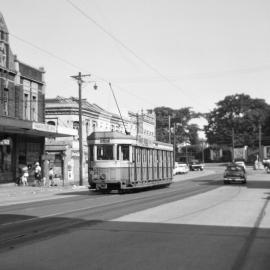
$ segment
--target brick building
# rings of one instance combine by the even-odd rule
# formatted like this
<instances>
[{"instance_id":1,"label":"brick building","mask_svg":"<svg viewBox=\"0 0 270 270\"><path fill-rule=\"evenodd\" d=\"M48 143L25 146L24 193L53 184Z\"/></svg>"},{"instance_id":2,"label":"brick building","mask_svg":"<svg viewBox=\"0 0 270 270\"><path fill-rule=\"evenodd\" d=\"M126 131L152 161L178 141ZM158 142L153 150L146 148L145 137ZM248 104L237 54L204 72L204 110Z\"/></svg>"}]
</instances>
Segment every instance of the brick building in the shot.
<instances>
[{"instance_id":1,"label":"brick building","mask_svg":"<svg viewBox=\"0 0 270 270\"><path fill-rule=\"evenodd\" d=\"M9 33L3 16L0 12L0 183L13 182L18 175L18 169L21 164L31 167L37 161L44 165L44 158L45 136L68 136L68 131L64 134L59 133L56 127L45 124L45 89L44 74L45 72L43 68L35 68L27 64L20 62L16 56L12 53L9 42Z\"/></svg>"},{"instance_id":2,"label":"brick building","mask_svg":"<svg viewBox=\"0 0 270 270\"><path fill-rule=\"evenodd\" d=\"M144 145L145 144L153 142L156 138L155 126L156 122L155 114L152 112L141 112L140 114L129 112L125 115L123 120L125 124L124 128L122 120L119 115L107 111L95 104L89 103L85 98L82 102L82 131L83 151L84 155L83 160L83 176L85 184L88 176L88 159L87 136L91 134L94 131L117 131L123 133L125 133L125 128L132 136L137 136L139 140L143 140ZM51 138L46 140L46 152L48 152L50 161L50 165L54 167L57 174L67 182L76 184L79 180L79 139L77 135L73 137L65 138ZM58 126L59 124L68 128L72 128L78 131L79 125L79 120L78 99L74 97L66 98L59 96L55 98L46 99L45 105L46 117L46 123L52 125Z\"/></svg>"}]
</instances>

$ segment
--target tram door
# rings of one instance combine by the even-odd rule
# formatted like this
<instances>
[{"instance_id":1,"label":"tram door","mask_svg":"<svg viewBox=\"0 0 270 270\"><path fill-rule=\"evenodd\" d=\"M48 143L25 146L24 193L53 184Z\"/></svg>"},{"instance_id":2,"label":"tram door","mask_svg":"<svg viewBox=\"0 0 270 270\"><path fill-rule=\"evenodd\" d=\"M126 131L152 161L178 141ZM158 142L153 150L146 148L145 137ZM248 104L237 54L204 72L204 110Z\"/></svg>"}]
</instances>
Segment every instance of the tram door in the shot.
<instances>
[{"instance_id":1,"label":"tram door","mask_svg":"<svg viewBox=\"0 0 270 270\"><path fill-rule=\"evenodd\" d=\"M162 151L163 159L163 179L166 179L167 177L167 158L166 151Z\"/></svg>"},{"instance_id":2,"label":"tram door","mask_svg":"<svg viewBox=\"0 0 270 270\"><path fill-rule=\"evenodd\" d=\"M159 179L163 179L163 163L162 154L162 150L158 150L158 167L159 165L158 172L158 177Z\"/></svg>"},{"instance_id":3,"label":"tram door","mask_svg":"<svg viewBox=\"0 0 270 270\"><path fill-rule=\"evenodd\" d=\"M164 152L166 161L165 165L166 167L165 174L165 178L168 179L169 175L169 152L165 151Z\"/></svg>"},{"instance_id":4,"label":"tram door","mask_svg":"<svg viewBox=\"0 0 270 270\"><path fill-rule=\"evenodd\" d=\"M153 150L151 149L146 150L148 151L148 180L152 180L153 178Z\"/></svg>"},{"instance_id":5,"label":"tram door","mask_svg":"<svg viewBox=\"0 0 270 270\"><path fill-rule=\"evenodd\" d=\"M172 167L173 163L173 153L172 152L168 152L169 160L169 178L172 178L172 169L173 165Z\"/></svg>"},{"instance_id":6,"label":"tram door","mask_svg":"<svg viewBox=\"0 0 270 270\"><path fill-rule=\"evenodd\" d=\"M142 151L142 180L145 181L147 180L147 149L143 148Z\"/></svg>"},{"instance_id":7,"label":"tram door","mask_svg":"<svg viewBox=\"0 0 270 270\"><path fill-rule=\"evenodd\" d=\"M158 179L158 165L157 154L157 150L153 149L153 179Z\"/></svg>"},{"instance_id":8,"label":"tram door","mask_svg":"<svg viewBox=\"0 0 270 270\"><path fill-rule=\"evenodd\" d=\"M141 163L141 148L136 147L135 150L135 156L136 160L135 165L135 172L136 170L135 181L136 181L140 182L141 180L141 172L142 168Z\"/></svg>"}]
</instances>

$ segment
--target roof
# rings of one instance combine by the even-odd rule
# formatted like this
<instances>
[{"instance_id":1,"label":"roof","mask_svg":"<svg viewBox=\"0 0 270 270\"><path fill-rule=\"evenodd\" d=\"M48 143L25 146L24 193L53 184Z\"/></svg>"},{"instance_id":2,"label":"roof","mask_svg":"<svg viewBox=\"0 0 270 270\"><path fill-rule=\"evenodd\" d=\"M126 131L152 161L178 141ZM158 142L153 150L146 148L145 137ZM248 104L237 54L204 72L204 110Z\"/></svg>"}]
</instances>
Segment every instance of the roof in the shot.
<instances>
[{"instance_id":1,"label":"roof","mask_svg":"<svg viewBox=\"0 0 270 270\"><path fill-rule=\"evenodd\" d=\"M8 33L8 29L6 24L2 13L1 12L0 10L0 30L5 32Z\"/></svg>"},{"instance_id":2,"label":"roof","mask_svg":"<svg viewBox=\"0 0 270 270\"><path fill-rule=\"evenodd\" d=\"M46 98L45 101L45 105L46 109L50 109L54 108L58 106L62 108L65 107L71 106L76 108L78 110L79 100L77 97L73 97L65 98L61 96L57 96L56 98ZM93 103L94 104L89 103L86 99L82 99L82 109L85 110L94 112L94 113L106 115L110 117L111 118L115 118L119 119L121 117L117 114L115 114L108 111L104 109L98 105ZM124 120L128 121L128 118Z\"/></svg>"},{"instance_id":3,"label":"roof","mask_svg":"<svg viewBox=\"0 0 270 270\"><path fill-rule=\"evenodd\" d=\"M115 131L107 131L103 132L94 132L90 134L87 138L89 140L97 140L101 138L104 139L108 138L113 139L132 139L136 140L136 138L134 136L128 135Z\"/></svg>"}]
</instances>

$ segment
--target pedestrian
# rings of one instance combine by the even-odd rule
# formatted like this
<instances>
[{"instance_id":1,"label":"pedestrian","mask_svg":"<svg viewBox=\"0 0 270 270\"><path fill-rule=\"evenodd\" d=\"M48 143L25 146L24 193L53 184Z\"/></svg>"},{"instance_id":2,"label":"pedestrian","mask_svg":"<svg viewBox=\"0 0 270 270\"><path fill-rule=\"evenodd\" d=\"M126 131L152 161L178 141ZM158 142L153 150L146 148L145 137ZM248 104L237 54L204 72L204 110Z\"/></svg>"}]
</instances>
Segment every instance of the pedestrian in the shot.
<instances>
[{"instance_id":1,"label":"pedestrian","mask_svg":"<svg viewBox=\"0 0 270 270\"><path fill-rule=\"evenodd\" d=\"M41 183L41 178L42 180L41 173L41 165L40 167L39 162L37 162L35 163L34 174L35 180L35 184L38 184L40 187Z\"/></svg>"},{"instance_id":2,"label":"pedestrian","mask_svg":"<svg viewBox=\"0 0 270 270\"><path fill-rule=\"evenodd\" d=\"M52 166L49 170L48 174L49 176L49 186L54 186L55 185L54 182L54 172Z\"/></svg>"},{"instance_id":3,"label":"pedestrian","mask_svg":"<svg viewBox=\"0 0 270 270\"><path fill-rule=\"evenodd\" d=\"M22 184L25 185L27 184L27 179L29 175L28 174L28 167L24 164L19 164L18 170L19 174L17 178L16 179L16 185L19 186Z\"/></svg>"},{"instance_id":4,"label":"pedestrian","mask_svg":"<svg viewBox=\"0 0 270 270\"><path fill-rule=\"evenodd\" d=\"M28 171L28 167L26 165L22 167L22 171L21 182L23 186L29 185L28 184L28 179L29 175Z\"/></svg>"}]
</instances>

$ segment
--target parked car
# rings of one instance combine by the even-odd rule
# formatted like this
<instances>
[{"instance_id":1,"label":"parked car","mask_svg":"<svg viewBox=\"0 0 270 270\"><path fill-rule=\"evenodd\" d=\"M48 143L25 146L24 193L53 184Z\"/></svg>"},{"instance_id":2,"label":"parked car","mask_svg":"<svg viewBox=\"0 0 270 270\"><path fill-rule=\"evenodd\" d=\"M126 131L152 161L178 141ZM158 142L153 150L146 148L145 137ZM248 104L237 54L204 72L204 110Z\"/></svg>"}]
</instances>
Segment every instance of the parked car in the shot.
<instances>
[{"instance_id":1,"label":"parked car","mask_svg":"<svg viewBox=\"0 0 270 270\"><path fill-rule=\"evenodd\" d=\"M227 184L233 182L239 182L239 181L244 184L248 181L247 180L246 172L243 166L241 166L237 164L231 164L230 166L229 164L225 170L224 175L224 184Z\"/></svg>"},{"instance_id":2,"label":"parked car","mask_svg":"<svg viewBox=\"0 0 270 270\"><path fill-rule=\"evenodd\" d=\"M202 170L200 171L204 170L204 164L197 160L194 160L190 162L189 167L191 171L198 170Z\"/></svg>"},{"instance_id":3,"label":"parked car","mask_svg":"<svg viewBox=\"0 0 270 270\"><path fill-rule=\"evenodd\" d=\"M188 165L184 163L180 163L176 162L175 164L175 168L173 170L173 175L182 174L188 173L189 169Z\"/></svg>"}]
</instances>

